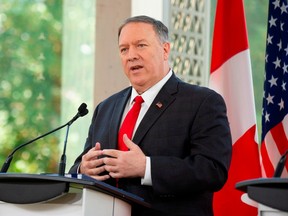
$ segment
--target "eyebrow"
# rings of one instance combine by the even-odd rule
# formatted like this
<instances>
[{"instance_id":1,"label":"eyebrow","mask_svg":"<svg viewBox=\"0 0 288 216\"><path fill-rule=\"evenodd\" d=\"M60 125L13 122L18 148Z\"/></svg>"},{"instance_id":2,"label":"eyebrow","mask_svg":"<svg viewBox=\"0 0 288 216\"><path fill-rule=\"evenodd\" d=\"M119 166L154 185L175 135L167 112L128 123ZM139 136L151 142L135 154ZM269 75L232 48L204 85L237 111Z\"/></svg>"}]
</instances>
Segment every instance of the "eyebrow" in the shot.
<instances>
[{"instance_id":1,"label":"eyebrow","mask_svg":"<svg viewBox=\"0 0 288 216\"><path fill-rule=\"evenodd\" d=\"M141 39L139 40L135 41L137 42L133 42L133 44L138 44L142 42L147 42L147 40L145 39ZM124 44L119 44L119 48L126 46L126 43L122 43Z\"/></svg>"}]
</instances>

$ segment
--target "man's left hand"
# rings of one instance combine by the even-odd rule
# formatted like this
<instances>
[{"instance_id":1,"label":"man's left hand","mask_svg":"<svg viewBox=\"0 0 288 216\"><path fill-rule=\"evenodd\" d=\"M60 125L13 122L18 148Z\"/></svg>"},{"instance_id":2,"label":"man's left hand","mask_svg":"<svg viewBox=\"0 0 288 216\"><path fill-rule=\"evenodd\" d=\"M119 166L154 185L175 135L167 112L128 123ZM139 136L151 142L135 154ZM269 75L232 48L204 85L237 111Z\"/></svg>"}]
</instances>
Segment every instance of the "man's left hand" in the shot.
<instances>
[{"instance_id":1,"label":"man's left hand","mask_svg":"<svg viewBox=\"0 0 288 216\"><path fill-rule=\"evenodd\" d=\"M123 151L111 149L105 149L101 152L105 155L111 156L103 158L104 166L105 170L108 172L111 177L116 178L126 178L139 177L143 178L145 174L146 161L146 157L142 151L139 146L134 143L128 138L126 134L124 134L123 138L124 142L129 150L127 151Z\"/></svg>"}]
</instances>

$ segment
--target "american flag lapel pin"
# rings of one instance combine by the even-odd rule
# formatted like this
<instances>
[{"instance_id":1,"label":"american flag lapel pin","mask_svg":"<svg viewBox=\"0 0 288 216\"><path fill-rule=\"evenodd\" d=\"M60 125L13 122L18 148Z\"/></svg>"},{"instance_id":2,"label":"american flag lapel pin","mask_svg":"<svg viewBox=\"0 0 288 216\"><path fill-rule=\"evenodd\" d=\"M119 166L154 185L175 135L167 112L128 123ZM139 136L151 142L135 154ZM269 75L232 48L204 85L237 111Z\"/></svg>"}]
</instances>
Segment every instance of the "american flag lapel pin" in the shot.
<instances>
[{"instance_id":1,"label":"american flag lapel pin","mask_svg":"<svg viewBox=\"0 0 288 216\"><path fill-rule=\"evenodd\" d=\"M162 108L163 104L161 102L157 102L156 105L159 109Z\"/></svg>"}]
</instances>

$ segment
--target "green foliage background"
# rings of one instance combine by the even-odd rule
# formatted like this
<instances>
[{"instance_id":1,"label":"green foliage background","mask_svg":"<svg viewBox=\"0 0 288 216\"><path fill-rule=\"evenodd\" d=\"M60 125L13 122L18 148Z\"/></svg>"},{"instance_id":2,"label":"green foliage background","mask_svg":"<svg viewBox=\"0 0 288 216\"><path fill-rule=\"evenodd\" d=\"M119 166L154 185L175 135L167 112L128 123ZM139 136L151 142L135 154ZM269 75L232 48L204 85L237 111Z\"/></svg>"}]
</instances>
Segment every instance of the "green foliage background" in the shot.
<instances>
[{"instance_id":1,"label":"green foliage background","mask_svg":"<svg viewBox=\"0 0 288 216\"><path fill-rule=\"evenodd\" d=\"M29 0L0 0L0 17L0 164L2 165L5 159L15 147L49 131L59 125L60 113L61 57L62 0L33 1ZM44 138L31 145L25 147L17 153L15 155L10 167L9 172L24 172L29 173L54 172L57 170L59 134L55 133Z\"/></svg>"},{"instance_id":2,"label":"green foliage background","mask_svg":"<svg viewBox=\"0 0 288 216\"><path fill-rule=\"evenodd\" d=\"M269 0L244 0L245 5L246 19L248 31L249 42L251 57L252 70L254 91L256 111L259 142L260 144L261 130L261 124L262 108L264 85L265 63L266 36L267 32L268 6Z\"/></svg>"}]
</instances>

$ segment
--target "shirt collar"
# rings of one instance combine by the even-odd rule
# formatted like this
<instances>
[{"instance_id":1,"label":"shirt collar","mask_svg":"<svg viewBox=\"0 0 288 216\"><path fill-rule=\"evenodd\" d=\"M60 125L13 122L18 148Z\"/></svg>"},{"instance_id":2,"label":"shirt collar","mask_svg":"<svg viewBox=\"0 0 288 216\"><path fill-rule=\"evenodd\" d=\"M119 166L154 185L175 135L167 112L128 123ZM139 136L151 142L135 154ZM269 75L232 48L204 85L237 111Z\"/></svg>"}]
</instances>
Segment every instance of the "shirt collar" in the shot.
<instances>
[{"instance_id":1,"label":"shirt collar","mask_svg":"<svg viewBox=\"0 0 288 216\"><path fill-rule=\"evenodd\" d=\"M149 106L151 105L156 96L164 85L172 75L172 70L170 69L168 73L167 73L165 77L164 77L157 83L142 94L141 95L145 103ZM135 89L133 87L132 90L130 100L130 105L132 104L135 97L139 95Z\"/></svg>"}]
</instances>

